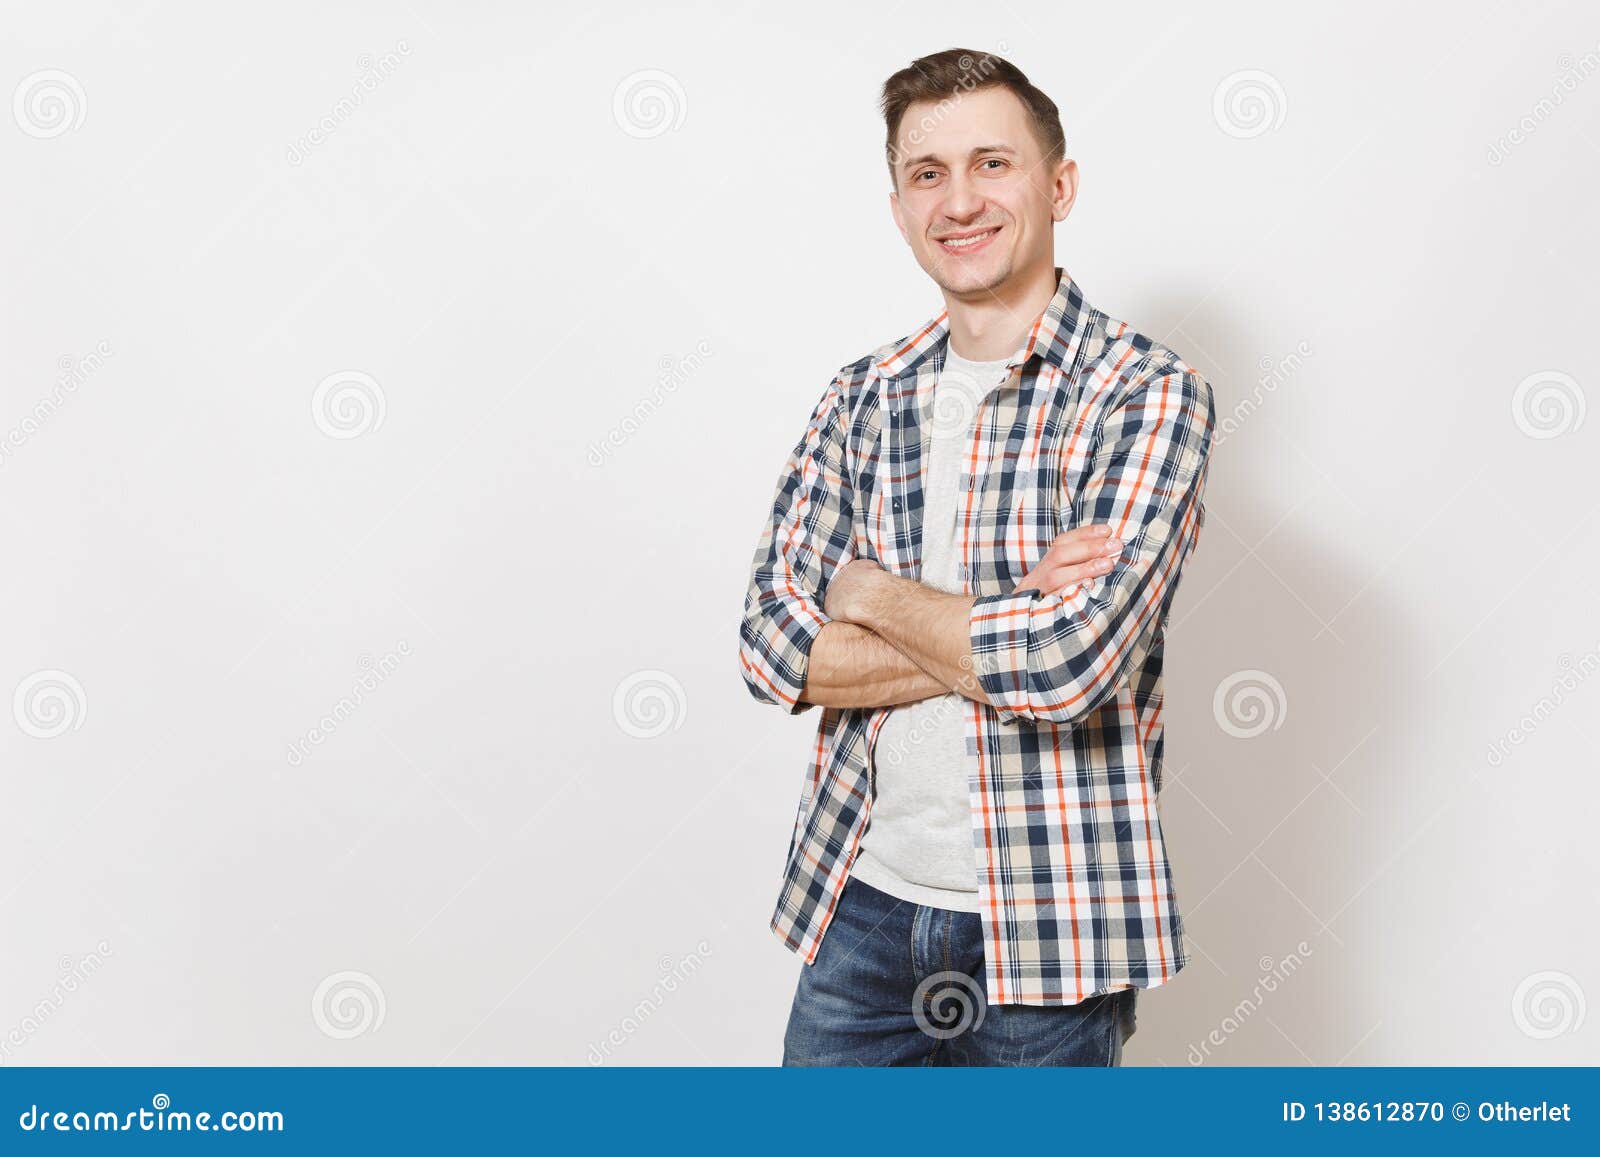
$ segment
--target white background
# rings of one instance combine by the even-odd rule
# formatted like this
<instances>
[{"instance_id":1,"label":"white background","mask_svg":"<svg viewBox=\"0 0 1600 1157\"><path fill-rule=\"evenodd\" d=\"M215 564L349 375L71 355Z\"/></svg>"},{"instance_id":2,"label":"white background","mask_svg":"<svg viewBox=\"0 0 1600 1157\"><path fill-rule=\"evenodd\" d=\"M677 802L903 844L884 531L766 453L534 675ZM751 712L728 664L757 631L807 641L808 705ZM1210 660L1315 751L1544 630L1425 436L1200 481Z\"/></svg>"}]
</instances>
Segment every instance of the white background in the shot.
<instances>
[{"instance_id":1,"label":"white background","mask_svg":"<svg viewBox=\"0 0 1600 1157\"><path fill-rule=\"evenodd\" d=\"M283 3L244 13L196 3L7 6L0 62L4 94L43 84L66 104L16 104L1 121L4 375L0 691L27 690L0 732L0 1031L5 1063L775 1064L799 963L766 928L815 724L751 701L738 674L736 633L751 553L781 464L835 369L933 317L942 303L891 226L876 100L883 79L916 56L956 45L1006 54L1058 102L1084 184L1056 251L1096 305L1176 349L1213 383L1219 419L1241 418L1213 457L1205 532L1168 626L1166 830L1195 961L1143 1001L1128 1064L1597 1063L1595 881L1600 629L1595 340L1600 24L1592 5L1149 6L1009 4L568 6ZM286 752L338 706L368 663L387 673L296 767ZM313 410L319 383L354 372L356 408ZM98 349L108 350L42 422L35 408ZM1259 977L1304 941L1304 966L1264 997ZM1250 671L1265 700L1216 701L1219 685ZM64 992L63 966L94 952L101 966Z\"/></svg>"}]
</instances>

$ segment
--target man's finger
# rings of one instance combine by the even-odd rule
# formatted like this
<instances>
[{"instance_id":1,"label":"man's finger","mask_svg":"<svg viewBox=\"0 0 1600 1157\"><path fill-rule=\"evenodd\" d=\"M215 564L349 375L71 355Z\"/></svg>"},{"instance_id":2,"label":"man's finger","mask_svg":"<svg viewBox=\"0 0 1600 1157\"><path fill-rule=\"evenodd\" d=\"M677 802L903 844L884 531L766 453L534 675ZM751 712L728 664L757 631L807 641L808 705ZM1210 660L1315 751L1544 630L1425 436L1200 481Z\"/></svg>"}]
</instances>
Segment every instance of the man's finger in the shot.
<instances>
[{"instance_id":1,"label":"man's finger","mask_svg":"<svg viewBox=\"0 0 1600 1157\"><path fill-rule=\"evenodd\" d=\"M1055 542L1059 542L1065 539L1073 539L1089 537L1102 537L1110 533L1112 527L1107 523L1093 523L1075 527L1056 536Z\"/></svg>"},{"instance_id":2,"label":"man's finger","mask_svg":"<svg viewBox=\"0 0 1600 1157\"><path fill-rule=\"evenodd\" d=\"M1124 545L1120 539L1103 535L1085 535L1069 539L1065 534L1055 539L1049 552L1053 563L1072 564L1089 561L1104 555L1119 553Z\"/></svg>"},{"instance_id":3,"label":"man's finger","mask_svg":"<svg viewBox=\"0 0 1600 1157\"><path fill-rule=\"evenodd\" d=\"M1049 589L1058 594L1065 593L1077 584L1095 578L1101 577L1111 571L1116 563L1114 558L1108 556L1066 567L1054 575Z\"/></svg>"}]
</instances>

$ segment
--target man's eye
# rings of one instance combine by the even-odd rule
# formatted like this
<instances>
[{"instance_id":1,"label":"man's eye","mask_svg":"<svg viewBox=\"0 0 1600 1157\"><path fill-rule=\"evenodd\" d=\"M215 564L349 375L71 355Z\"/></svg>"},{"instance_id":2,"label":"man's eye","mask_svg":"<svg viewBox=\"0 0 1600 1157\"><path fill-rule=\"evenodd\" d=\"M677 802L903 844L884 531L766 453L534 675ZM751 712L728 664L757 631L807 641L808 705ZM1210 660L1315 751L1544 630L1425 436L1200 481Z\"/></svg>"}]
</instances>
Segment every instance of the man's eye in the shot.
<instances>
[{"instance_id":1,"label":"man's eye","mask_svg":"<svg viewBox=\"0 0 1600 1157\"><path fill-rule=\"evenodd\" d=\"M990 158L982 163L986 165L999 165L1003 166L1005 163L1001 158Z\"/></svg>"},{"instance_id":2,"label":"man's eye","mask_svg":"<svg viewBox=\"0 0 1600 1157\"><path fill-rule=\"evenodd\" d=\"M919 173L916 179L920 181L923 177L936 176L936 172L932 170L926 170L920 173Z\"/></svg>"}]
</instances>

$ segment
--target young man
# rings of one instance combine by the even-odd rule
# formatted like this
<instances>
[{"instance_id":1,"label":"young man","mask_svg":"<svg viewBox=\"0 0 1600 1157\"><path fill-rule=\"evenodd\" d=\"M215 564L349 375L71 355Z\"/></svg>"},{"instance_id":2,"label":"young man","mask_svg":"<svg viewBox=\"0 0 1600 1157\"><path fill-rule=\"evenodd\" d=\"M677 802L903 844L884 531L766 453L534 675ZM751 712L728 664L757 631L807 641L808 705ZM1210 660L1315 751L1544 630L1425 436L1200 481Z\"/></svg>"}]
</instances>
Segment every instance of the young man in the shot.
<instances>
[{"instance_id":1,"label":"young man","mask_svg":"<svg viewBox=\"0 0 1600 1157\"><path fill-rule=\"evenodd\" d=\"M1138 990L1162 984L1186 964L1179 915L1156 805L1161 782L1163 629L1184 563L1199 535L1214 408L1209 385L1172 351L1093 308L1054 257L1053 224L1069 215L1079 185L1054 103L1003 59L952 49L916 61L883 86L893 219L920 266L940 288L947 309L918 331L844 367L825 391L782 473L753 561L741 629L742 674L752 695L794 713L824 707L771 928L804 960L784 1042L784 1064L1119 1064Z\"/></svg>"}]
</instances>

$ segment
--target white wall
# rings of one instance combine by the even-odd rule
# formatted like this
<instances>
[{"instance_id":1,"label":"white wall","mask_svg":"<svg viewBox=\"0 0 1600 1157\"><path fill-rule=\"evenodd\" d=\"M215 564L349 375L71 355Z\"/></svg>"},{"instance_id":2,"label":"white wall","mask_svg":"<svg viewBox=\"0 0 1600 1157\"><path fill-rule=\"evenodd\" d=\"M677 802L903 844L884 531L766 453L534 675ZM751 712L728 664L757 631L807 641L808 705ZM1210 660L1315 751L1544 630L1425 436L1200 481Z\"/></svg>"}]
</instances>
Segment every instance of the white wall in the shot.
<instances>
[{"instance_id":1,"label":"white wall","mask_svg":"<svg viewBox=\"0 0 1600 1157\"><path fill-rule=\"evenodd\" d=\"M1168 637L1166 826L1196 962L1142 1004L1130 1064L1597 1063L1597 1025L1578 1021L1583 993L1600 994L1594 909L1600 534L1593 479L1600 415L1578 418L1600 384L1593 334L1600 138L1600 25L1588 5L1325 8L1002 4L586 5L542 16L526 6L276 4L250 16L179 3L12 6L0 50L0 89L56 88L67 107L23 103L1 124L4 362L0 691L25 693L0 734L0 1027L5 1063L583 1063L635 1014L610 1064L775 1063L799 963L766 930L815 718L790 719L747 698L735 638L750 553L782 459L835 368L937 313L940 302L890 225L875 99L883 78L915 56L955 45L1004 52L1057 100L1085 180L1057 251L1097 305L1173 346L1207 375L1232 429L1212 463L1207 530L1185 577ZM1270 675L1271 727L1250 739L1217 688L1247 670ZM369 667L384 676L297 766L286 755ZM382 400L382 410L313 413L319 382L333 389ZM667 121L615 97L629 80L666 93ZM1258 978L1304 941L1304 965L1257 1002ZM614 701L651 670L644 707L627 734ZM1230 80L1266 93L1267 122L1225 99ZM66 672L64 719L31 677ZM99 349L52 414L24 420ZM101 966L58 991L64 964L92 954Z\"/></svg>"}]
</instances>

